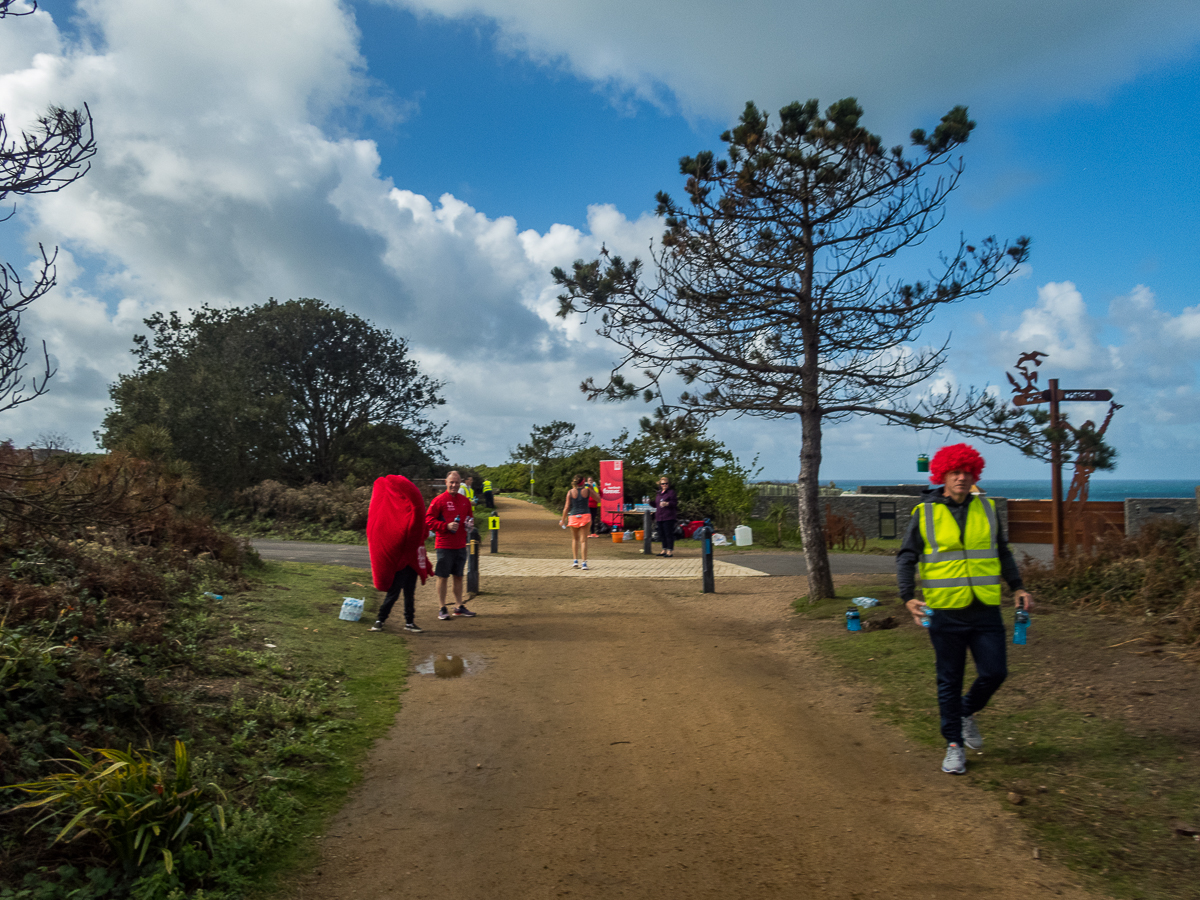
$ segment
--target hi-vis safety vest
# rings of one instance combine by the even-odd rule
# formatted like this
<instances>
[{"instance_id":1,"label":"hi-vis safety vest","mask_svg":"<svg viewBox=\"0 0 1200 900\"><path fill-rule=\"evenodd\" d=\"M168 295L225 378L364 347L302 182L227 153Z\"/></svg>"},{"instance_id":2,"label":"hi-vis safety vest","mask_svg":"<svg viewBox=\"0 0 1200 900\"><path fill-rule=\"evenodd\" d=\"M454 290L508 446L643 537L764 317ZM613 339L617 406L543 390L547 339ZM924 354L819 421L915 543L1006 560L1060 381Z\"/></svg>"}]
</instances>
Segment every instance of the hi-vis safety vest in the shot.
<instances>
[{"instance_id":1,"label":"hi-vis safety vest","mask_svg":"<svg viewBox=\"0 0 1200 900\"><path fill-rule=\"evenodd\" d=\"M974 497L968 505L965 528L961 529L945 503L924 502L914 513L920 516L919 525L925 548L918 567L925 604L934 609L962 608L969 606L975 597L986 604L999 605L1001 601L1000 566L998 551L998 527L994 501L986 498Z\"/></svg>"},{"instance_id":2,"label":"hi-vis safety vest","mask_svg":"<svg viewBox=\"0 0 1200 900\"><path fill-rule=\"evenodd\" d=\"M461 492L470 500L474 502L475 496L473 489L464 484L460 487Z\"/></svg>"},{"instance_id":3,"label":"hi-vis safety vest","mask_svg":"<svg viewBox=\"0 0 1200 900\"><path fill-rule=\"evenodd\" d=\"M492 491L492 486L490 480L485 480L483 483L483 491L486 493Z\"/></svg>"}]
</instances>

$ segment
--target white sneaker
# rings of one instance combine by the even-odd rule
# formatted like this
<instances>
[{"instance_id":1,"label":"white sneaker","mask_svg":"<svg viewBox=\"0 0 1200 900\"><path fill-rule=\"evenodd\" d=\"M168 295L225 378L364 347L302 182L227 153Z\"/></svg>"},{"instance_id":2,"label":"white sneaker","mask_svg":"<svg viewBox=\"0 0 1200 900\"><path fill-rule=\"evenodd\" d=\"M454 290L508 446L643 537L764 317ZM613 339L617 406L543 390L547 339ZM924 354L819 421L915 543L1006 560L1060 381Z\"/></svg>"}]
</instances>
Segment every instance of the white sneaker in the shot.
<instances>
[{"instance_id":1,"label":"white sneaker","mask_svg":"<svg viewBox=\"0 0 1200 900\"><path fill-rule=\"evenodd\" d=\"M586 561L584 562L583 562L580 568L583 570L588 570L588 566Z\"/></svg>"},{"instance_id":2,"label":"white sneaker","mask_svg":"<svg viewBox=\"0 0 1200 900\"><path fill-rule=\"evenodd\" d=\"M966 761L965 750L959 745L955 743L950 743L947 748L945 757L941 767L943 772L950 774L964 774L966 771Z\"/></svg>"},{"instance_id":3,"label":"white sneaker","mask_svg":"<svg viewBox=\"0 0 1200 900\"><path fill-rule=\"evenodd\" d=\"M579 568L579 561L577 560L573 560L571 568L576 569L574 568Z\"/></svg>"},{"instance_id":4,"label":"white sneaker","mask_svg":"<svg viewBox=\"0 0 1200 900\"><path fill-rule=\"evenodd\" d=\"M981 750L984 745L984 741L972 716L962 718L962 729L963 743L969 748L975 750Z\"/></svg>"}]
</instances>

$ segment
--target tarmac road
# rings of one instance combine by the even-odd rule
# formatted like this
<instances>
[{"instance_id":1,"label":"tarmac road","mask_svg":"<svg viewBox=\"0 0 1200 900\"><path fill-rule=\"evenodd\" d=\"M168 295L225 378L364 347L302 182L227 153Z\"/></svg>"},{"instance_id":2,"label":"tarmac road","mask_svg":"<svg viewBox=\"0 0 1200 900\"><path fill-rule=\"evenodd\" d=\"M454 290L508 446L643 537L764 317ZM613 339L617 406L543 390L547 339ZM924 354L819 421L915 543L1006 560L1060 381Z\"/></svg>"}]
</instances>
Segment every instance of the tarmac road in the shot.
<instances>
[{"instance_id":1,"label":"tarmac road","mask_svg":"<svg viewBox=\"0 0 1200 900\"><path fill-rule=\"evenodd\" d=\"M341 565L366 569L370 567L368 551L366 545L344 545L299 541L255 540L251 543L263 558L272 560ZM753 569L774 576L799 576L807 574L802 552L787 551L722 553L717 551L716 559ZM855 574L872 574L891 575L895 573L894 557L886 555L834 553L830 555L831 568L834 575ZM1023 553L1047 562L1051 553L1048 545L1013 544L1012 548L1019 561ZM686 548L688 543L680 541L681 550Z\"/></svg>"}]
</instances>

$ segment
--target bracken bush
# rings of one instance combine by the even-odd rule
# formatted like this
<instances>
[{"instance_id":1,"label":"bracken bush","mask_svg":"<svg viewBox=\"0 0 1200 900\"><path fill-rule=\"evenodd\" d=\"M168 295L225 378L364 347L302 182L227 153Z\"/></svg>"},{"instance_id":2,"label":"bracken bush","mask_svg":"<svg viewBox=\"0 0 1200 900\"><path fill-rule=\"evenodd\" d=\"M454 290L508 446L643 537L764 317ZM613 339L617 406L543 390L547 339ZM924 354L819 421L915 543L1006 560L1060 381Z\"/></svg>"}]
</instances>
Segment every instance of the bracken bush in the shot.
<instances>
[{"instance_id":1,"label":"bracken bush","mask_svg":"<svg viewBox=\"0 0 1200 900\"><path fill-rule=\"evenodd\" d=\"M99 748L151 747L168 756L174 734L186 733L189 711L167 686L170 679L184 677L203 633L204 590L243 585L242 569L257 559L245 543L220 532L197 509L198 494L185 475L118 452L104 457L42 459L0 445L0 676L0 809L21 803L14 784L44 781L62 770L61 760ZM189 857L174 874L163 858L156 862L160 891L147 887L148 872L111 874L112 851L92 834L66 848L52 846L50 825L39 825L28 809L0 815L0 900L86 900L91 897L163 896L201 867Z\"/></svg>"},{"instance_id":2,"label":"bracken bush","mask_svg":"<svg viewBox=\"0 0 1200 900\"><path fill-rule=\"evenodd\" d=\"M358 486L351 483L326 484L312 483L299 488L289 487L270 479L236 494L228 511L229 520L274 530L282 526L310 526L316 524L328 529L363 531L366 526L371 490L369 486Z\"/></svg>"},{"instance_id":3,"label":"bracken bush","mask_svg":"<svg viewBox=\"0 0 1200 900\"><path fill-rule=\"evenodd\" d=\"M1200 549L1194 527L1179 522L1163 520L1151 523L1135 537L1110 536L1100 541L1092 554L1065 556L1052 564L1030 563L1025 567L1025 585L1046 600L1071 606L1140 618L1163 638L1185 644L1194 655L1200 656Z\"/></svg>"}]
</instances>

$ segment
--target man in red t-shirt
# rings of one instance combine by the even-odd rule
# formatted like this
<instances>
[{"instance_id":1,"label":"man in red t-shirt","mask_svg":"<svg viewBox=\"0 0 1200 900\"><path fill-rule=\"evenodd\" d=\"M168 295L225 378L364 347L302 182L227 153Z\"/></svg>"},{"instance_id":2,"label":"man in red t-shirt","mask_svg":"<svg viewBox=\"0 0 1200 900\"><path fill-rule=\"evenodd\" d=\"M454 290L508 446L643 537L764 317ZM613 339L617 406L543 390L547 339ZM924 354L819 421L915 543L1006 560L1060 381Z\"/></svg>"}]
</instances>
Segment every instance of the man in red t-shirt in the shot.
<instances>
[{"instance_id":1,"label":"man in red t-shirt","mask_svg":"<svg viewBox=\"0 0 1200 900\"><path fill-rule=\"evenodd\" d=\"M466 617L476 616L463 604L463 576L468 554L467 547L468 534L473 523L472 501L459 492L461 481L458 471L451 471L446 478L446 490L431 501L426 514L426 525L435 535L436 564L434 572L440 606L439 619L446 620L453 616ZM446 602L448 581L453 577L453 589L456 605L452 613L447 608Z\"/></svg>"}]
</instances>

